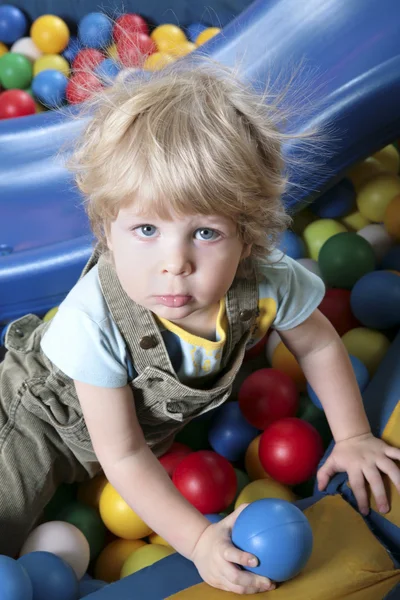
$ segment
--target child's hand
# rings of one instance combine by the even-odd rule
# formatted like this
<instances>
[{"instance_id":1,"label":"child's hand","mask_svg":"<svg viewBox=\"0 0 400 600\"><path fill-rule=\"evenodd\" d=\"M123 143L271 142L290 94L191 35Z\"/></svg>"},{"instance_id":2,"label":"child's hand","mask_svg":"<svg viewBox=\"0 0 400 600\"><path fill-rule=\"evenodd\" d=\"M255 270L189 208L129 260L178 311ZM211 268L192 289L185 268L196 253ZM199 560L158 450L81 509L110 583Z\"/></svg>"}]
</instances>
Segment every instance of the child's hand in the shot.
<instances>
[{"instance_id":1,"label":"child's hand","mask_svg":"<svg viewBox=\"0 0 400 600\"><path fill-rule=\"evenodd\" d=\"M231 542L231 532L235 521L239 514L247 505L243 504L237 510L221 521L206 528L197 543L191 557L204 581L214 587L239 594L252 594L275 589L275 585L269 579L241 569L237 565L257 566L258 560L253 563L248 562L255 556L237 549Z\"/></svg>"},{"instance_id":2,"label":"child's hand","mask_svg":"<svg viewBox=\"0 0 400 600\"><path fill-rule=\"evenodd\" d=\"M369 506L365 480L369 482L372 493L375 498L379 511L385 514L389 509L388 500L380 471L388 475L400 494L400 470L393 461L400 460L400 450L390 446L381 440L368 433L338 442L326 462L319 470L317 476L319 490L322 491L327 485L330 478L337 472L348 472L349 482L358 504L359 509L362 514L368 514Z\"/></svg>"}]
</instances>

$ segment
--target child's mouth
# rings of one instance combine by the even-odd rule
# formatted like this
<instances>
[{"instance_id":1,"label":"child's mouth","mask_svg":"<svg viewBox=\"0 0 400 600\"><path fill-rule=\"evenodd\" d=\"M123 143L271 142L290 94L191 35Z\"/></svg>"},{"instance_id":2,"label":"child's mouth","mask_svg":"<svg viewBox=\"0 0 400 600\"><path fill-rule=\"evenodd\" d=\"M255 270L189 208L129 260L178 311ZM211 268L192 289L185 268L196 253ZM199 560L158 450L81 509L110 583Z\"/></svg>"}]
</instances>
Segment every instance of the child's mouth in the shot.
<instances>
[{"instance_id":1,"label":"child's mouth","mask_svg":"<svg viewBox=\"0 0 400 600\"><path fill-rule=\"evenodd\" d=\"M177 308L182 307L189 303L192 297L188 295L165 295L161 296L157 296L159 303L163 305L168 307Z\"/></svg>"}]
</instances>

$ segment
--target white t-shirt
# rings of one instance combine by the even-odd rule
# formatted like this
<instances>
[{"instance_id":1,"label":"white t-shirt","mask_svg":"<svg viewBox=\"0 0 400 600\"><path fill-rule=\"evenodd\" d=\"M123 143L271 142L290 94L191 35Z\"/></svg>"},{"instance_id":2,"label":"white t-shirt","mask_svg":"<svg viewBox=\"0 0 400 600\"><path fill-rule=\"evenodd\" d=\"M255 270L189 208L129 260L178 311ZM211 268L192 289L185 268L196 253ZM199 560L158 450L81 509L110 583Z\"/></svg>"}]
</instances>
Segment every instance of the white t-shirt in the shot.
<instances>
[{"instance_id":1,"label":"white t-shirt","mask_svg":"<svg viewBox=\"0 0 400 600\"><path fill-rule=\"evenodd\" d=\"M41 346L45 354L60 370L73 379L102 387L122 387L137 376L136 372L123 338L111 315L102 292L96 265L75 285L62 303L42 339ZM279 331L293 328L305 321L318 306L323 298L325 289L322 280L291 258L277 252L272 260L281 259L262 267L259 286L258 317L248 344L248 349L260 341L271 327ZM216 375L221 367L221 359L227 331L227 321L225 311L225 299L221 299L214 342L188 333L169 321L156 318L174 369L180 381L186 384Z\"/></svg>"}]
</instances>

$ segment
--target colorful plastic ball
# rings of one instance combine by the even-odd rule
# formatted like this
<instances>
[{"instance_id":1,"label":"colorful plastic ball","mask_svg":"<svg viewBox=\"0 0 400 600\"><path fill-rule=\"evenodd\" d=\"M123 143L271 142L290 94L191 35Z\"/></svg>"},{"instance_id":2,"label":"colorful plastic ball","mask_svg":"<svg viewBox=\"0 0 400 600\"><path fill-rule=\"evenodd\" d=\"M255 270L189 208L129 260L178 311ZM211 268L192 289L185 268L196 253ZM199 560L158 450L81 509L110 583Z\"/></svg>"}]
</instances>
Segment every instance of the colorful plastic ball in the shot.
<instances>
[{"instance_id":1,"label":"colorful plastic ball","mask_svg":"<svg viewBox=\"0 0 400 600\"><path fill-rule=\"evenodd\" d=\"M174 471L177 466L185 456L192 453L192 449L188 446L184 444L178 442L174 442L171 447L170 450L160 457L159 460L171 478Z\"/></svg>"},{"instance_id":2,"label":"colorful plastic ball","mask_svg":"<svg viewBox=\"0 0 400 600\"><path fill-rule=\"evenodd\" d=\"M0 555L0 583L1 589L0 593L1 600L33 600L33 593L32 584L28 574L23 565L8 556Z\"/></svg>"},{"instance_id":3,"label":"colorful plastic ball","mask_svg":"<svg viewBox=\"0 0 400 600\"><path fill-rule=\"evenodd\" d=\"M147 34L141 33L137 33L127 37L121 37L117 44L118 55L121 62L125 67L142 67L147 57L156 52L157 47L153 40Z\"/></svg>"},{"instance_id":4,"label":"colorful plastic ball","mask_svg":"<svg viewBox=\"0 0 400 600\"><path fill-rule=\"evenodd\" d=\"M388 271L376 271L366 275L359 280L354 287L351 294L351 304L352 310L357 319L366 327L373 329L386 329L400 325L400 278L396 275Z\"/></svg>"},{"instance_id":5,"label":"colorful plastic ball","mask_svg":"<svg viewBox=\"0 0 400 600\"><path fill-rule=\"evenodd\" d=\"M137 14L133 13L126 13L117 18L114 25L113 32L113 38L117 43L123 36L128 37L138 33L149 34L149 29L147 23L144 18Z\"/></svg>"},{"instance_id":6,"label":"colorful plastic ball","mask_svg":"<svg viewBox=\"0 0 400 600\"><path fill-rule=\"evenodd\" d=\"M257 567L244 567L249 571L269 578L274 581L279 582L287 581L297 575L307 563L311 555L313 544L313 538L311 526L302 511L293 504L282 499L262 499L248 505L239 515L234 525L232 533L232 543L242 550L253 554L260 560Z\"/></svg>"},{"instance_id":7,"label":"colorful plastic ball","mask_svg":"<svg viewBox=\"0 0 400 600\"><path fill-rule=\"evenodd\" d=\"M11 89L0 93L0 120L5 119L26 116L34 114L36 109L34 101L30 95L26 91L17 89Z\"/></svg>"},{"instance_id":8,"label":"colorful plastic ball","mask_svg":"<svg viewBox=\"0 0 400 600\"><path fill-rule=\"evenodd\" d=\"M326 290L325 295L318 308L331 323L336 330L339 336L343 336L346 332L359 326L360 324L357 320L352 311L350 302L351 294L350 290L338 288L331 288Z\"/></svg>"},{"instance_id":9,"label":"colorful plastic ball","mask_svg":"<svg viewBox=\"0 0 400 600\"><path fill-rule=\"evenodd\" d=\"M364 275L374 270L376 265L376 259L374 251L371 245L362 237L355 233L349 232L344 232L331 237L323 246L320 251L318 261L323 279L328 287L337 287L347 289L351 289L358 280Z\"/></svg>"},{"instance_id":10,"label":"colorful plastic ball","mask_svg":"<svg viewBox=\"0 0 400 600\"><path fill-rule=\"evenodd\" d=\"M386 169L382 163L373 157L370 157L354 165L347 173L347 177L352 181L357 193L364 184L371 180L378 175L386 171Z\"/></svg>"},{"instance_id":11,"label":"colorful plastic ball","mask_svg":"<svg viewBox=\"0 0 400 600\"><path fill-rule=\"evenodd\" d=\"M35 76L39 73L45 70L56 70L61 72L68 78L70 74L70 67L68 61L59 54L47 54L43 55L34 62L33 69L33 75Z\"/></svg>"},{"instance_id":12,"label":"colorful plastic ball","mask_svg":"<svg viewBox=\"0 0 400 600\"><path fill-rule=\"evenodd\" d=\"M367 240L373 249L376 257L377 262L379 263L394 243L391 237L388 232L382 224L370 224L358 231L357 234Z\"/></svg>"},{"instance_id":13,"label":"colorful plastic ball","mask_svg":"<svg viewBox=\"0 0 400 600\"><path fill-rule=\"evenodd\" d=\"M72 64L73 69L76 75L79 71L86 72L92 70L97 66L104 60L105 56L102 51L92 48L84 48L78 52L75 57Z\"/></svg>"},{"instance_id":14,"label":"colorful plastic ball","mask_svg":"<svg viewBox=\"0 0 400 600\"><path fill-rule=\"evenodd\" d=\"M126 539L139 539L148 535L153 531L144 522L130 507L110 483L105 486L100 498L99 509L102 520L108 529L117 536Z\"/></svg>"},{"instance_id":15,"label":"colorful plastic ball","mask_svg":"<svg viewBox=\"0 0 400 600\"><path fill-rule=\"evenodd\" d=\"M247 473L244 471L235 467L234 469L236 474L237 484L235 495L233 500L227 508L225 512L229 514L231 512L235 509L235 505L237 498L244 488L250 483L250 479Z\"/></svg>"},{"instance_id":16,"label":"colorful plastic ball","mask_svg":"<svg viewBox=\"0 0 400 600\"><path fill-rule=\"evenodd\" d=\"M202 31L198 36L195 41L196 45L199 46L205 43L214 37L221 32L221 29L217 27L209 27Z\"/></svg>"},{"instance_id":17,"label":"colorful plastic ball","mask_svg":"<svg viewBox=\"0 0 400 600\"><path fill-rule=\"evenodd\" d=\"M303 240L296 234L290 230L285 230L281 238L278 246L281 251L291 258L296 259L303 258L305 255L305 246Z\"/></svg>"},{"instance_id":18,"label":"colorful plastic ball","mask_svg":"<svg viewBox=\"0 0 400 600\"><path fill-rule=\"evenodd\" d=\"M346 228L340 223L332 219L321 219L308 224L303 233L303 238L306 244L309 256L314 260L318 260L319 252L328 239L337 234L346 231Z\"/></svg>"},{"instance_id":19,"label":"colorful plastic ball","mask_svg":"<svg viewBox=\"0 0 400 600\"><path fill-rule=\"evenodd\" d=\"M347 332L342 338L342 340L348 352L356 357L366 366L371 377L373 376L390 346L390 341L382 332L363 327L358 327Z\"/></svg>"},{"instance_id":20,"label":"colorful plastic ball","mask_svg":"<svg viewBox=\"0 0 400 600\"><path fill-rule=\"evenodd\" d=\"M350 231L356 232L370 224L370 221L363 216L359 211L354 211L341 219L341 223Z\"/></svg>"},{"instance_id":21,"label":"colorful plastic ball","mask_svg":"<svg viewBox=\"0 0 400 600\"><path fill-rule=\"evenodd\" d=\"M172 548L172 546L163 538L159 535L154 532L149 537L148 535L148 540L150 544L155 544L167 546L167 547Z\"/></svg>"},{"instance_id":22,"label":"colorful plastic ball","mask_svg":"<svg viewBox=\"0 0 400 600\"><path fill-rule=\"evenodd\" d=\"M0 40L6 44L12 44L18 39L23 37L28 27L27 19L22 11L15 6L5 4L0 7Z\"/></svg>"},{"instance_id":23,"label":"colorful plastic ball","mask_svg":"<svg viewBox=\"0 0 400 600\"><path fill-rule=\"evenodd\" d=\"M62 55L69 63L71 65L79 52L83 49L81 42L77 36L71 36L68 45L62 53Z\"/></svg>"},{"instance_id":24,"label":"colorful plastic ball","mask_svg":"<svg viewBox=\"0 0 400 600\"><path fill-rule=\"evenodd\" d=\"M266 473L266 472L261 463L259 457L259 447L261 436L260 434L250 443L245 455L245 469L247 474L252 481L271 477Z\"/></svg>"},{"instance_id":25,"label":"colorful plastic ball","mask_svg":"<svg viewBox=\"0 0 400 600\"><path fill-rule=\"evenodd\" d=\"M26 554L19 559L18 563L24 567L31 581L33 590L33 597L42 600L73 600L77 600L79 590L78 581L75 573L71 566L61 558L52 553L43 551L38 551Z\"/></svg>"},{"instance_id":26,"label":"colorful plastic ball","mask_svg":"<svg viewBox=\"0 0 400 600\"><path fill-rule=\"evenodd\" d=\"M245 453L249 444L258 434L259 430L248 422L244 416L237 401L233 401L227 403L220 407L213 417L210 425L209 434L209 442L214 451L232 462L239 460Z\"/></svg>"},{"instance_id":27,"label":"colorful plastic ball","mask_svg":"<svg viewBox=\"0 0 400 600\"><path fill-rule=\"evenodd\" d=\"M399 172L400 162L400 157L398 152L396 148L393 144L389 144L373 155L373 157L381 163L386 171L389 171L396 174Z\"/></svg>"},{"instance_id":28,"label":"colorful plastic ball","mask_svg":"<svg viewBox=\"0 0 400 600\"><path fill-rule=\"evenodd\" d=\"M106 537L106 529L97 510L82 503L78 502L73 502L65 507L57 516L58 520L64 521L76 526L84 535L89 542L90 550L90 559L92 560L97 557L105 545Z\"/></svg>"},{"instance_id":29,"label":"colorful plastic ball","mask_svg":"<svg viewBox=\"0 0 400 600\"><path fill-rule=\"evenodd\" d=\"M301 484L315 474L319 462L322 457L324 449L321 437L314 427L306 422L294 417L289 417L272 423L261 435L259 450L260 461L263 467L270 476L277 481L289 485Z\"/></svg>"},{"instance_id":30,"label":"colorful plastic ball","mask_svg":"<svg viewBox=\"0 0 400 600\"><path fill-rule=\"evenodd\" d=\"M79 587L79 599L83 598L101 589L107 585L107 583L103 581L99 580L86 580L80 582Z\"/></svg>"},{"instance_id":31,"label":"colorful plastic ball","mask_svg":"<svg viewBox=\"0 0 400 600\"><path fill-rule=\"evenodd\" d=\"M400 242L400 195L397 195L391 200L386 209L384 217L384 225L388 233L392 238L395 242Z\"/></svg>"},{"instance_id":32,"label":"colorful plastic ball","mask_svg":"<svg viewBox=\"0 0 400 600\"><path fill-rule=\"evenodd\" d=\"M244 503L250 503L265 498L277 498L291 502L296 501L296 495L286 486L270 478L266 478L250 482L241 492L238 496L235 503L235 509Z\"/></svg>"},{"instance_id":33,"label":"colorful plastic ball","mask_svg":"<svg viewBox=\"0 0 400 600\"><path fill-rule=\"evenodd\" d=\"M304 391L306 387L306 379L301 367L294 355L290 351L282 341L277 346L273 354L272 359L271 366L281 372L287 375L295 384L299 392Z\"/></svg>"},{"instance_id":34,"label":"colorful plastic ball","mask_svg":"<svg viewBox=\"0 0 400 600\"><path fill-rule=\"evenodd\" d=\"M380 266L381 269L390 270L400 271L400 245L396 245L389 250L385 255L382 260Z\"/></svg>"},{"instance_id":35,"label":"colorful plastic ball","mask_svg":"<svg viewBox=\"0 0 400 600\"><path fill-rule=\"evenodd\" d=\"M107 480L105 475L101 472L91 479L84 482L80 483L77 491L77 500L80 502L98 510L99 506L100 498L102 492L107 484Z\"/></svg>"},{"instance_id":36,"label":"colorful plastic ball","mask_svg":"<svg viewBox=\"0 0 400 600\"><path fill-rule=\"evenodd\" d=\"M33 41L30 37L25 37L16 41L10 48L10 52L20 54L24 56L33 62L37 60L42 54L40 50L36 47Z\"/></svg>"},{"instance_id":37,"label":"colorful plastic ball","mask_svg":"<svg viewBox=\"0 0 400 600\"><path fill-rule=\"evenodd\" d=\"M204 515L208 520L210 523L214 524L220 522L223 518L224 517L220 514L219 513L215 514L208 514Z\"/></svg>"},{"instance_id":38,"label":"colorful plastic ball","mask_svg":"<svg viewBox=\"0 0 400 600\"><path fill-rule=\"evenodd\" d=\"M186 29L188 39L192 42L196 42L196 40L200 34L201 33L205 30L207 29L207 25L205 25L201 23L191 23Z\"/></svg>"},{"instance_id":39,"label":"colorful plastic ball","mask_svg":"<svg viewBox=\"0 0 400 600\"><path fill-rule=\"evenodd\" d=\"M246 378L241 386L238 394L240 410L249 423L258 430L263 430L276 420L286 417L293 416L297 413L299 397L296 385L290 377L277 369L267 368L257 370Z\"/></svg>"},{"instance_id":40,"label":"colorful plastic ball","mask_svg":"<svg viewBox=\"0 0 400 600\"><path fill-rule=\"evenodd\" d=\"M317 261L313 259L309 258L300 258L296 261L300 264L312 273L313 273L321 278L322 278L320 269Z\"/></svg>"},{"instance_id":41,"label":"colorful plastic ball","mask_svg":"<svg viewBox=\"0 0 400 600\"><path fill-rule=\"evenodd\" d=\"M121 569L121 579L155 563L162 559L175 553L175 550L166 546L154 544L148 544L133 552L126 560Z\"/></svg>"},{"instance_id":42,"label":"colorful plastic ball","mask_svg":"<svg viewBox=\"0 0 400 600\"><path fill-rule=\"evenodd\" d=\"M121 68L117 62L110 58L106 58L100 63L96 66L94 70L94 74L104 83L109 84L114 80L121 70Z\"/></svg>"},{"instance_id":43,"label":"colorful plastic ball","mask_svg":"<svg viewBox=\"0 0 400 600\"><path fill-rule=\"evenodd\" d=\"M41 551L53 553L61 558L71 566L79 581L86 571L89 564L90 552L88 541L79 529L73 525L60 521L51 521L42 524L37 527L30 533L23 546L20 553L21 556L32 552Z\"/></svg>"},{"instance_id":44,"label":"colorful plastic ball","mask_svg":"<svg viewBox=\"0 0 400 600\"><path fill-rule=\"evenodd\" d=\"M396 195L400 194L400 179L397 175L389 173L383 173L378 175L362 186L357 196L357 206L361 213L372 222L383 222L384 217L387 206Z\"/></svg>"},{"instance_id":45,"label":"colorful plastic ball","mask_svg":"<svg viewBox=\"0 0 400 600\"><path fill-rule=\"evenodd\" d=\"M147 57L143 65L143 68L149 71L157 71L162 69L168 65L173 63L176 59L170 54L163 52L154 52Z\"/></svg>"},{"instance_id":46,"label":"colorful plastic ball","mask_svg":"<svg viewBox=\"0 0 400 600\"><path fill-rule=\"evenodd\" d=\"M182 29L177 26L173 24L162 24L154 29L151 34L151 38L156 45L158 50L162 52L170 53L173 48L181 43L186 42L187 40L186 36Z\"/></svg>"},{"instance_id":47,"label":"colorful plastic ball","mask_svg":"<svg viewBox=\"0 0 400 600\"><path fill-rule=\"evenodd\" d=\"M70 34L68 27L64 21L57 16L48 14L40 17L33 22L30 31L30 35L36 46L44 53L53 54L61 53L68 45Z\"/></svg>"},{"instance_id":48,"label":"colorful plastic ball","mask_svg":"<svg viewBox=\"0 0 400 600\"><path fill-rule=\"evenodd\" d=\"M94 574L97 579L110 583L119 580L122 567L128 557L139 548L147 544L142 540L132 540L116 539L105 547L99 556L95 564Z\"/></svg>"},{"instance_id":49,"label":"colorful plastic ball","mask_svg":"<svg viewBox=\"0 0 400 600\"><path fill-rule=\"evenodd\" d=\"M171 55L176 58L182 57L187 55L191 53L197 49L197 47L194 43L187 40L183 42L182 42L171 47L169 51L170 55Z\"/></svg>"},{"instance_id":50,"label":"colorful plastic ball","mask_svg":"<svg viewBox=\"0 0 400 600\"><path fill-rule=\"evenodd\" d=\"M203 450L190 454L181 461L173 473L173 482L182 495L203 514L222 512L229 506L235 496L237 485L236 475L234 469L227 459L212 451Z\"/></svg>"},{"instance_id":51,"label":"colorful plastic ball","mask_svg":"<svg viewBox=\"0 0 400 600\"><path fill-rule=\"evenodd\" d=\"M9 52L9 53L3 55L0 59L0 84L6 89L24 89L30 86L32 78L32 62L27 58L19 54Z\"/></svg>"},{"instance_id":52,"label":"colorful plastic ball","mask_svg":"<svg viewBox=\"0 0 400 600\"><path fill-rule=\"evenodd\" d=\"M35 98L44 105L53 109L58 108L65 101L68 82L68 78L62 73L57 70L49 69L40 72L34 78L32 84L32 90Z\"/></svg>"},{"instance_id":53,"label":"colorful plastic ball","mask_svg":"<svg viewBox=\"0 0 400 600\"><path fill-rule=\"evenodd\" d=\"M316 200L315 200L311 206L311 210L320 218L337 219L349 214L355 205L356 194L352 181L348 179L344 179L336 185Z\"/></svg>"},{"instance_id":54,"label":"colorful plastic ball","mask_svg":"<svg viewBox=\"0 0 400 600\"><path fill-rule=\"evenodd\" d=\"M103 49L112 42L112 37L113 23L106 14L99 12L92 12L84 16L80 21L78 27L78 35L81 42L84 46L91 48Z\"/></svg>"},{"instance_id":55,"label":"colorful plastic ball","mask_svg":"<svg viewBox=\"0 0 400 600\"><path fill-rule=\"evenodd\" d=\"M349 356L357 382L359 388L361 393L364 391L370 380L369 373L367 367L356 357L351 355ZM308 384L307 389L308 395L311 400L316 407L322 410L324 409L317 395L314 391L310 384Z\"/></svg>"},{"instance_id":56,"label":"colorful plastic ball","mask_svg":"<svg viewBox=\"0 0 400 600\"><path fill-rule=\"evenodd\" d=\"M0 43L0 57L7 53L9 50L7 46L1 42Z\"/></svg>"},{"instance_id":57,"label":"colorful plastic ball","mask_svg":"<svg viewBox=\"0 0 400 600\"><path fill-rule=\"evenodd\" d=\"M71 104L77 104L87 100L95 93L102 89L103 85L99 78L93 73L89 73L79 72L71 77L67 83L65 94L68 102Z\"/></svg>"}]
</instances>

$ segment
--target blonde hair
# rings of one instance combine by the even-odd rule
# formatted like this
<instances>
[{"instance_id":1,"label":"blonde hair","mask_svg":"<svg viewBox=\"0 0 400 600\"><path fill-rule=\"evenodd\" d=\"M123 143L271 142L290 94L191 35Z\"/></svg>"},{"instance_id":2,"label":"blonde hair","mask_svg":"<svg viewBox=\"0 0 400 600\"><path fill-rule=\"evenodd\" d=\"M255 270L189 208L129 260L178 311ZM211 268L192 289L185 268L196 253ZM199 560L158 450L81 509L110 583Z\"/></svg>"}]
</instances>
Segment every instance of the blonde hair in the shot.
<instances>
[{"instance_id":1,"label":"blonde hair","mask_svg":"<svg viewBox=\"0 0 400 600\"><path fill-rule=\"evenodd\" d=\"M84 202L93 232L105 249L106 228L116 218L120 208L135 199L140 206L166 219L171 214L223 214L237 223L239 238L246 244L252 244L251 256L239 267L243 277L248 274L250 266L266 259L291 220L280 201L287 182L281 148L285 136L278 127L281 117L278 107L246 85L229 69L208 63L195 64L182 62L145 77L134 73L121 77L92 101L90 119L80 138L68 163L84 196Z\"/></svg>"}]
</instances>

